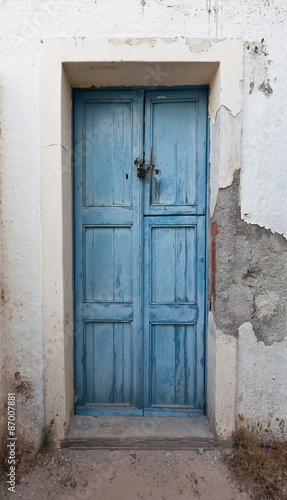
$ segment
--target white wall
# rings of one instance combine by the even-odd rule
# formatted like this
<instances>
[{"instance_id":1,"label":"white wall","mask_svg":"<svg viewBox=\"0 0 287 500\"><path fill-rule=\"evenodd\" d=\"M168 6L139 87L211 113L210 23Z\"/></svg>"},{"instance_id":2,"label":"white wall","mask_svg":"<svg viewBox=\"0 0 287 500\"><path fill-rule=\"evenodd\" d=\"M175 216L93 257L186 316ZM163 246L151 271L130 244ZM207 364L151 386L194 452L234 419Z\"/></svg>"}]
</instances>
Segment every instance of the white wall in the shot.
<instances>
[{"instance_id":1,"label":"white wall","mask_svg":"<svg viewBox=\"0 0 287 500\"><path fill-rule=\"evenodd\" d=\"M287 25L287 3L282 1L210 0L206 2L185 0L176 1L164 0L60 0L1 0L1 7L1 147L1 275L2 297L1 330L6 339L9 356L6 360L8 387L10 391L18 389L19 399L19 418L30 427L29 439L37 441L43 422L43 371L41 253L40 210L39 92L39 47L43 38L104 36L117 37L155 37L224 38L239 37L246 41L245 52L244 105L242 115L243 126L241 196L242 216L247 222L260 225L287 236L286 155L287 120L286 113ZM232 176L218 173L219 187L226 187L232 180ZM231 173L238 165L226 164Z\"/></svg>"},{"instance_id":2,"label":"white wall","mask_svg":"<svg viewBox=\"0 0 287 500\"><path fill-rule=\"evenodd\" d=\"M276 342L269 346L257 341L251 323L245 323L239 329L237 371L238 369L237 386L237 400L236 404L237 412L236 418L239 423L239 415L243 415L246 422L258 429L258 420L264 429L269 427L276 436L280 438L281 434L279 423L282 419L286 421L287 409L287 386L286 379L287 357L287 337L281 342Z\"/></svg>"}]
</instances>

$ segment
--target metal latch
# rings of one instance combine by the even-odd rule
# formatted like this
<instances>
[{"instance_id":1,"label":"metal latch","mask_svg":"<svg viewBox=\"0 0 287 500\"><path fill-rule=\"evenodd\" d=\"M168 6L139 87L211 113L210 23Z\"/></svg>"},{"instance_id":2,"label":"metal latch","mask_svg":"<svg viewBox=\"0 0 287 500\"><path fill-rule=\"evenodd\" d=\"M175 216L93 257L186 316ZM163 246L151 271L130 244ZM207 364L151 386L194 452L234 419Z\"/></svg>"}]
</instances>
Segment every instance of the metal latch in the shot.
<instances>
[{"instance_id":1,"label":"metal latch","mask_svg":"<svg viewBox=\"0 0 287 500\"><path fill-rule=\"evenodd\" d=\"M140 178L145 178L147 172L149 171L150 165L145 163L145 161L139 158L137 158L134 160L134 164L137 165L137 176Z\"/></svg>"}]
</instances>

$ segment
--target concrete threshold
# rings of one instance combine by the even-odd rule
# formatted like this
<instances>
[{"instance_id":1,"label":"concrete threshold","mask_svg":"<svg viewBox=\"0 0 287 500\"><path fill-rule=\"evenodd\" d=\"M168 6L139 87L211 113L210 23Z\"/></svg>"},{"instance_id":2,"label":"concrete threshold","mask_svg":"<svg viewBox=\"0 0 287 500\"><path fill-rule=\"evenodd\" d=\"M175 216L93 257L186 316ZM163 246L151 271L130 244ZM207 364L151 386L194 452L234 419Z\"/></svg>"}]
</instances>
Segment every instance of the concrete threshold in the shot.
<instances>
[{"instance_id":1,"label":"concrete threshold","mask_svg":"<svg viewBox=\"0 0 287 500\"><path fill-rule=\"evenodd\" d=\"M207 417L201 417L190 418L174 417L107 417L73 416L65 439L61 444L61 448L86 449L191 449L198 448L209 449L217 446L217 441L212 432Z\"/></svg>"}]
</instances>

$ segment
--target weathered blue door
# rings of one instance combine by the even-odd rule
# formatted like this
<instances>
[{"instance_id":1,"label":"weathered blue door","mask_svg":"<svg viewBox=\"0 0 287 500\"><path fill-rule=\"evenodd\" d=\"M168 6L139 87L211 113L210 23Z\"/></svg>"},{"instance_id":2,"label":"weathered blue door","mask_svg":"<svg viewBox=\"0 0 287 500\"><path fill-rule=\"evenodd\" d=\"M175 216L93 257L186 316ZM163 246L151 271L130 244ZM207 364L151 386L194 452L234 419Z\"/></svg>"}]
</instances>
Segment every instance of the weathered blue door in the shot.
<instances>
[{"instance_id":1,"label":"weathered blue door","mask_svg":"<svg viewBox=\"0 0 287 500\"><path fill-rule=\"evenodd\" d=\"M205 259L206 169L207 94L205 89L150 91L138 90L76 90L74 97L74 139L75 273L75 360L77 413L93 415L174 415L194 416L203 413L204 405ZM146 164L139 173L140 162L134 163L135 158L144 159Z\"/></svg>"}]
</instances>

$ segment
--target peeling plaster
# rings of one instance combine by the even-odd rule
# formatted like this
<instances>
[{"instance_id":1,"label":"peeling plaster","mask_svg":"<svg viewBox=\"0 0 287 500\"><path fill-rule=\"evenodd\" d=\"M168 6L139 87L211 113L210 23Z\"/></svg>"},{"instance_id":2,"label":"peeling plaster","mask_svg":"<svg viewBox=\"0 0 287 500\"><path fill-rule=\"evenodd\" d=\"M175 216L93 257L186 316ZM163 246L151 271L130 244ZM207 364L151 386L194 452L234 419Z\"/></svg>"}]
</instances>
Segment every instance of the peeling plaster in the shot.
<instances>
[{"instance_id":1,"label":"peeling plaster","mask_svg":"<svg viewBox=\"0 0 287 500\"><path fill-rule=\"evenodd\" d=\"M209 50L212 44L212 42L210 39L206 39L204 40L200 39L186 38L186 44L188 45L189 49L192 53L197 52L205 52Z\"/></svg>"},{"instance_id":2,"label":"peeling plaster","mask_svg":"<svg viewBox=\"0 0 287 500\"><path fill-rule=\"evenodd\" d=\"M176 38L162 38L162 41L167 44L176 43L178 39L178 37L174 37Z\"/></svg>"},{"instance_id":3,"label":"peeling plaster","mask_svg":"<svg viewBox=\"0 0 287 500\"><path fill-rule=\"evenodd\" d=\"M210 162L212 166L210 170L210 216L213 216L217 201L218 191L221 188L226 188L232 184L234 172L241 168L241 111L234 117L230 111L225 106L221 106L216 115L215 124L210 123Z\"/></svg>"},{"instance_id":4,"label":"peeling plaster","mask_svg":"<svg viewBox=\"0 0 287 500\"><path fill-rule=\"evenodd\" d=\"M225 333L236 335L241 324L247 321L252 323L257 338L268 345L281 340L285 337L287 329L287 312L286 293L287 271L287 241L282 236L255 225L251 225L242 220L240 216L240 170L237 170L234 175L232 184L224 189L219 190L216 209L211 222L217 225L217 233L215 237L216 251L215 261L216 265L216 301L214 313L215 321L218 328Z\"/></svg>"},{"instance_id":5,"label":"peeling plaster","mask_svg":"<svg viewBox=\"0 0 287 500\"><path fill-rule=\"evenodd\" d=\"M263 92L266 97L268 97L273 93L273 89L271 87L269 82L267 81L266 83L265 81L261 83L258 88L261 92Z\"/></svg>"},{"instance_id":6,"label":"peeling plaster","mask_svg":"<svg viewBox=\"0 0 287 500\"><path fill-rule=\"evenodd\" d=\"M249 93L249 94L253 94L252 93L254 89L254 84L255 86L254 81L251 81L249 85L249 90L250 88Z\"/></svg>"},{"instance_id":7,"label":"peeling plaster","mask_svg":"<svg viewBox=\"0 0 287 500\"><path fill-rule=\"evenodd\" d=\"M250 224L255 224L287 237L286 198L286 181L287 176L286 165L286 139L287 133L285 81L283 75L286 71L286 54L283 48L284 41L278 33L272 41L272 34L266 31L266 40L260 38L261 42L254 42L245 45L245 79L243 120L242 147L241 196L241 218ZM275 38L277 41L275 48L274 44Z\"/></svg>"},{"instance_id":8,"label":"peeling plaster","mask_svg":"<svg viewBox=\"0 0 287 500\"><path fill-rule=\"evenodd\" d=\"M132 46L139 46L148 45L153 47L157 42L157 38L109 38L108 41L110 43L117 46L124 44L126 44Z\"/></svg>"}]
</instances>

